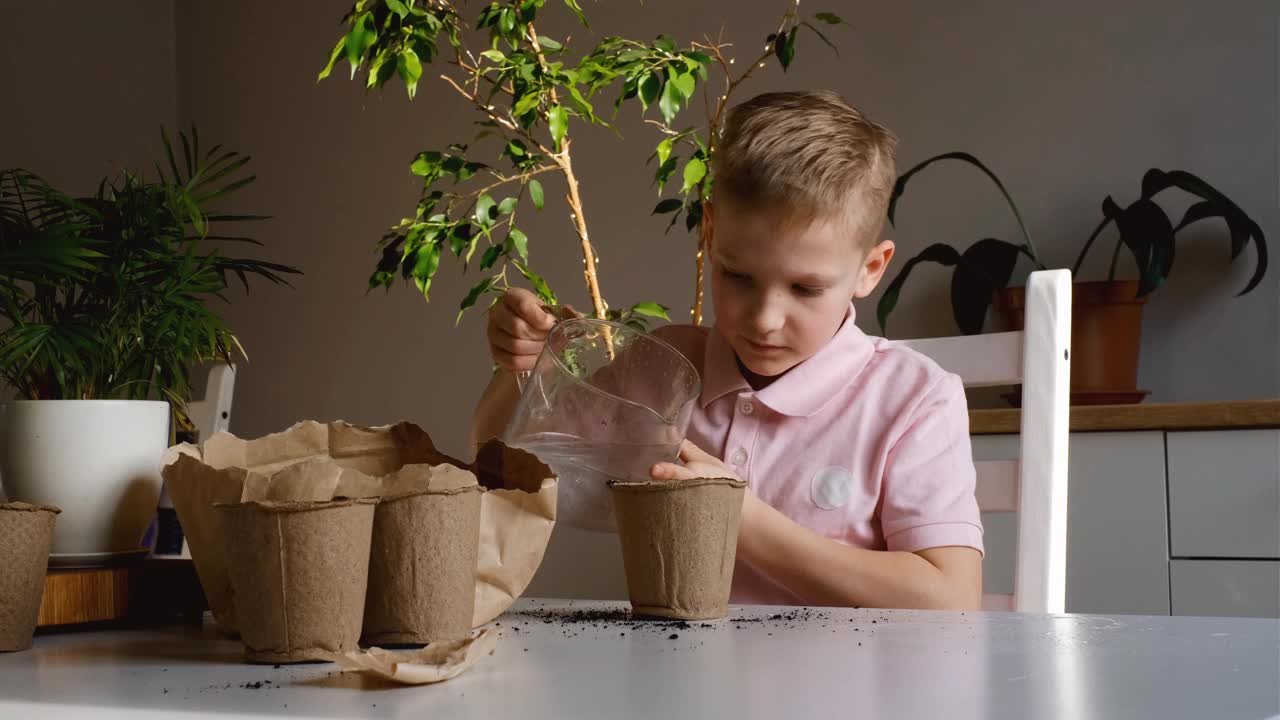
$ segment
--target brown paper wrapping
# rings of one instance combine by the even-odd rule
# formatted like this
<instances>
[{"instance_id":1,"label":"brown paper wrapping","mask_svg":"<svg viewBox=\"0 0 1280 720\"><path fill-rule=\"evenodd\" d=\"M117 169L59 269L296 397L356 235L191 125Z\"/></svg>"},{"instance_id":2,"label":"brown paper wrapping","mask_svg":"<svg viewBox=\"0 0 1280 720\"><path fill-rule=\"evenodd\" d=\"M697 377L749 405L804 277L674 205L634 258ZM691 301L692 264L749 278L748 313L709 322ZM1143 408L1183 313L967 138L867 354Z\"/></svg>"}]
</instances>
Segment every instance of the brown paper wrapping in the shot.
<instances>
[{"instance_id":1,"label":"brown paper wrapping","mask_svg":"<svg viewBox=\"0 0 1280 720\"><path fill-rule=\"evenodd\" d=\"M62 511L55 507L14 502L0 504L0 652L22 651L31 647L40 608L56 516Z\"/></svg>"},{"instance_id":2,"label":"brown paper wrapping","mask_svg":"<svg viewBox=\"0 0 1280 720\"><path fill-rule=\"evenodd\" d=\"M454 678L494 651L499 636L491 629L482 629L475 638L468 636L462 639L435 643L422 650L399 652L376 648L352 651L334 656L333 660L346 672L363 672L399 683L413 685L436 683Z\"/></svg>"},{"instance_id":3,"label":"brown paper wrapping","mask_svg":"<svg viewBox=\"0 0 1280 720\"><path fill-rule=\"evenodd\" d=\"M306 420L283 432L248 441L218 432L201 447L185 444L170 448L162 472L189 545L195 567L215 618L223 628L234 632L237 627L222 529L214 504L263 500L326 501L338 497L393 496L427 489L433 482L452 483L461 475L478 481L488 490L482 494L476 570L473 626L485 624L501 613L525 590L541 562L556 516L556 482L550 470L533 456L492 441L482 447L474 467L439 452L423 429L407 422L381 427L361 427L342 422L324 424Z\"/></svg>"},{"instance_id":4,"label":"brown paper wrapping","mask_svg":"<svg viewBox=\"0 0 1280 720\"><path fill-rule=\"evenodd\" d=\"M470 484L438 487L396 497L385 497L378 503L375 518L362 640L366 644L425 644L469 638L474 611L478 543L482 493L471 473L457 472Z\"/></svg>"},{"instance_id":5,"label":"brown paper wrapping","mask_svg":"<svg viewBox=\"0 0 1280 720\"><path fill-rule=\"evenodd\" d=\"M717 619L727 614L737 547L739 521L746 484L740 480L701 478L673 481L611 482L630 600L635 614L691 620Z\"/></svg>"},{"instance_id":6,"label":"brown paper wrapping","mask_svg":"<svg viewBox=\"0 0 1280 720\"><path fill-rule=\"evenodd\" d=\"M247 662L276 663L329 660L333 653L358 649L368 579L369 555L376 499L356 499L326 502L257 501L215 506L222 520L236 613Z\"/></svg>"}]
</instances>

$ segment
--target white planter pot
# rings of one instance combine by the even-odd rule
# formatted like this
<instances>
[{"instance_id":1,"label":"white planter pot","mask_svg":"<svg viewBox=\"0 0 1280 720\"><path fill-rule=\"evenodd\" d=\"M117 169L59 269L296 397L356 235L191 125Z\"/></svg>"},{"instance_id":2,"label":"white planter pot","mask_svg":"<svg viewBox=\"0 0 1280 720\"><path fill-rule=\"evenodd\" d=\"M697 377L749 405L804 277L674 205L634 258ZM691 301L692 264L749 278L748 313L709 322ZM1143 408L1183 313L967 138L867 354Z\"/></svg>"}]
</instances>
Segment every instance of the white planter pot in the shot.
<instances>
[{"instance_id":1,"label":"white planter pot","mask_svg":"<svg viewBox=\"0 0 1280 720\"><path fill-rule=\"evenodd\" d=\"M160 463L168 445L170 410L168 402L116 400L40 400L0 402L0 481L9 500L57 506L63 510L53 536L51 564L87 564L138 551L142 538L153 516L162 486Z\"/></svg>"}]
</instances>

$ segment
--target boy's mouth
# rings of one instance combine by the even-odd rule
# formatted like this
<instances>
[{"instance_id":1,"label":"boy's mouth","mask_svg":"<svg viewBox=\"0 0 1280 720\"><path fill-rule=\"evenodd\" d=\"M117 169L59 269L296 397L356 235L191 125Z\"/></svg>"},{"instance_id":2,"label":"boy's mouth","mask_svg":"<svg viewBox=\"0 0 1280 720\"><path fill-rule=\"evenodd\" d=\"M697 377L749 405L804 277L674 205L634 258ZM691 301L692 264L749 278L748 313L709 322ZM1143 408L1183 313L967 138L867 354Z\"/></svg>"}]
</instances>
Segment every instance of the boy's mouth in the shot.
<instances>
[{"instance_id":1,"label":"boy's mouth","mask_svg":"<svg viewBox=\"0 0 1280 720\"><path fill-rule=\"evenodd\" d=\"M774 354L785 350L786 346L757 342L745 337L743 339L750 350L758 354Z\"/></svg>"}]
</instances>

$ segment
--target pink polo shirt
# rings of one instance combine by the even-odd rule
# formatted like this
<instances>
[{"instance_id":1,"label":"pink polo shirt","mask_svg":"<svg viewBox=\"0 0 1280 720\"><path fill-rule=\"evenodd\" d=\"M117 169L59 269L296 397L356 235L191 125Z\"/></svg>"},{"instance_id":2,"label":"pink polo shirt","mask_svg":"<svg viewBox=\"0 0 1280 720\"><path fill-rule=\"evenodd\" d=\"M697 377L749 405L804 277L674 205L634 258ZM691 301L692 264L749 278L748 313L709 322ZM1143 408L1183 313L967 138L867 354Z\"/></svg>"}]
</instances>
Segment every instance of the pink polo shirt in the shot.
<instances>
[{"instance_id":1,"label":"pink polo shirt","mask_svg":"<svg viewBox=\"0 0 1280 720\"><path fill-rule=\"evenodd\" d=\"M975 473L969 437L967 405L961 381L922 355L885 339L865 335L854 323L853 309L833 338L820 351L759 392L753 391L739 370L733 351L717 330L685 325L663 327L654 333L678 348L701 370L703 385L687 437L732 466L757 496L793 520L826 537L860 548L911 552L939 546L967 546L983 551L982 528L975 496ZM735 571L732 602L751 604L799 604L801 599L740 558Z\"/></svg>"}]
</instances>

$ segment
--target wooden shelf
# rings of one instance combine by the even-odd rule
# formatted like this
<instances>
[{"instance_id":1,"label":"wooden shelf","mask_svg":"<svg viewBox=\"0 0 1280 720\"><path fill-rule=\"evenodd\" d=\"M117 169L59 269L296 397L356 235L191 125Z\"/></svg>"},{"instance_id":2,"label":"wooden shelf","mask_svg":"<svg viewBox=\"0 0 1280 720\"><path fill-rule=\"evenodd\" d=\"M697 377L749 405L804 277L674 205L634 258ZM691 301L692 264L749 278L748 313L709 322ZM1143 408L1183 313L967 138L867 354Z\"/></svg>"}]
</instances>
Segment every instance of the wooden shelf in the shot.
<instances>
[{"instance_id":1,"label":"wooden shelf","mask_svg":"<svg viewBox=\"0 0 1280 720\"><path fill-rule=\"evenodd\" d=\"M1274 428L1280 427L1280 400L1230 402L1078 406L1070 408L1070 429L1074 432L1135 431L1154 430L1196 430ZM970 432L975 435L1019 433L1021 416L1018 409L970 410Z\"/></svg>"},{"instance_id":2,"label":"wooden shelf","mask_svg":"<svg viewBox=\"0 0 1280 720\"><path fill-rule=\"evenodd\" d=\"M153 623L180 617L199 616L205 607L203 594L190 560L157 559L118 567L64 569L52 568L47 573L37 627L63 626L107 622Z\"/></svg>"}]
</instances>

